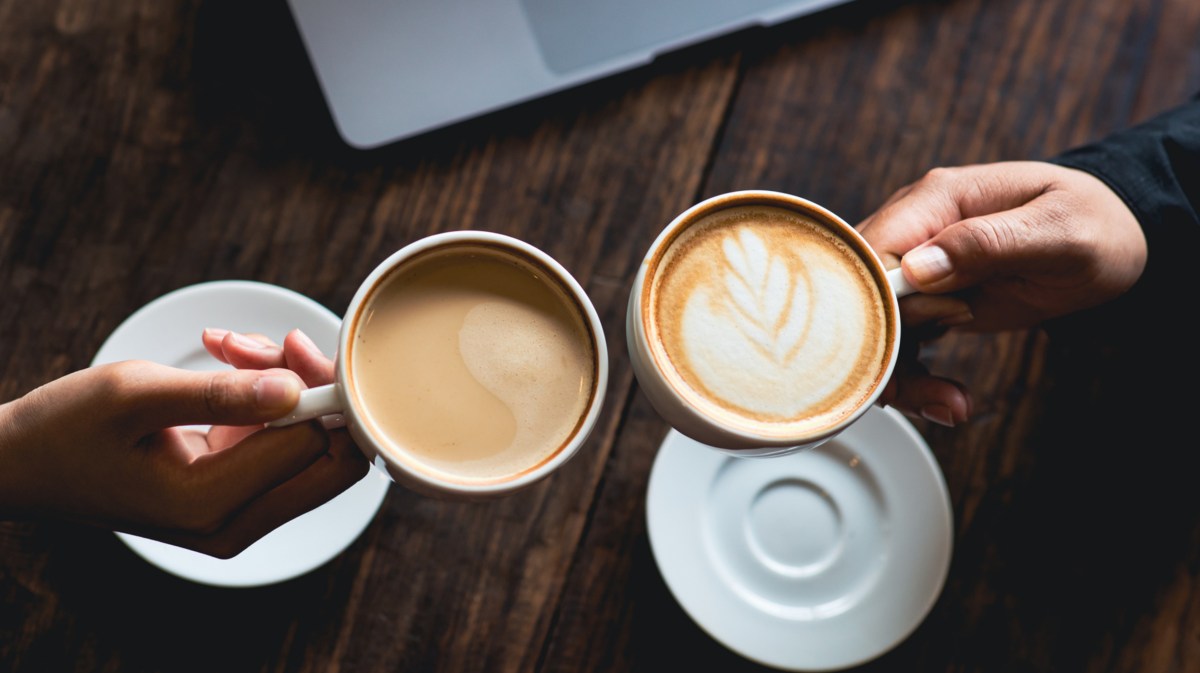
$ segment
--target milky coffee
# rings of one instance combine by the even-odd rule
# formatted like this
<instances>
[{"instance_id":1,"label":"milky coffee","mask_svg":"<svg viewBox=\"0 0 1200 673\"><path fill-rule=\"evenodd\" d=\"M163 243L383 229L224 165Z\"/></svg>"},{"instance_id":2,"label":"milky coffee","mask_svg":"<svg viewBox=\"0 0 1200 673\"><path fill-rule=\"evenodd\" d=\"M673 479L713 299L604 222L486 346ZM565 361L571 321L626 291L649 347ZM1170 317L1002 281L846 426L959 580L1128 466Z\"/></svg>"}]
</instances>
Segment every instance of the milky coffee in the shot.
<instances>
[{"instance_id":1,"label":"milky coffee","mask_svg":"<svg viewBox=\"0 0 1200 673\"><path fill-rule=\"evenodd\" d=\"M348 388L364 409L364 425L398 460L443 479L471 483L492 483L518 477L551 459L576 435L594 394L597 364L595 346L579 305L553 275L532 260L512 251L475 244L437 248L411 259L381 281L363 304L349 359L352 383Z\"/></svg>"},{"instance_id":2,"label":"milky coffee","mask_svg":"<svg viewBox=\"0 0 1200 673\"><path fill-rule=\"evenodd\" d=\"M854 413L882 382L886 372L894 328L889 322L888 286L877 267L867 263L856 245L830 227L796 211L768 205L743 205L710 212L677 233L653 262L643 292L642 319L654 361L672 387L697 410L727 425L767 437L802 437L825 431Z\"/></svg>"}]
</instances>

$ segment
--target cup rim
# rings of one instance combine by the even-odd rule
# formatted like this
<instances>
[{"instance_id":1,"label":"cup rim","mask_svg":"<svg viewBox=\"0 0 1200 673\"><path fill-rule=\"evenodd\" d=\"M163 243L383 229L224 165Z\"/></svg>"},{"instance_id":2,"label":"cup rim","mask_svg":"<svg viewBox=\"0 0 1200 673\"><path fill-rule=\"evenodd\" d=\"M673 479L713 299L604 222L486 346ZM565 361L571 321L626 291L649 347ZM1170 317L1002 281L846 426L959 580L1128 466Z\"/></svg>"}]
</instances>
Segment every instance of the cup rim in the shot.
<instances>
[{"instance_id":1,"label":"cup rim","mask_svg":"<svg viewBox=\"0 0 1200 673\"><path fill-rule=\"evenodd\" d=\"M338 338L336 374L347 418L352 420L371 443L374 453L392 469L399 471L408 479L436 492L475 496L501 495L516 491L546 477L575 455L590 436L602 409L609 377L609 365L606 337L598 313L586 291L563 265L540 248L518 238L485 230L458 230L432 234L411 242L391 254L377 265L359 285L348 307ZM373 435L364 419L370 418L357 404L350 388L350 359L352 351L352 338L361 311L372 292L389 273L408 260L435 249L470 244L507 248L551 272L580 309L586 328L594 341L595 377L591 398L570 439L549 457L512 478L476 483L439 478L434 472L420 469L392 453L386 443Z\"/></svg>"},{"instance_id":2,"label":"cup rim","mask_svg":"<svg viewBox=\"0 0 1200 673\"><path fill-rule=\"evenodd\" d=\"M814 446L837 435L863 415L879 399L892 376L898 357L901 333L898 303L882 260L862 235L850 224L827 208L806 198L784 192L761 189L745 189L720 193L703 199L676 215L655 238L644 255L631 291L632 310L626 320L632 321L630 334L636 342L628 345L644 351L645 363L676 404L687 410L685 415L694 422L709 426L735 442L733 450L766 449L782 449L799 446ZM695 408L665 376L650 344L645 318L651 292L650 282L657 268L660 255L683 230L709 213L728 208L757 204L787 208L834 225L867 263L881 292L889 319L891 341L885 364L870 395L864 397L853 411L836 423L802 435L779 435L758 433L744 426L731 424L720 418ZM676 427L682 433L694 436L700 434L689 428ZM779 451L771 451L762 455L775 455Z\"/></svg>"}]
</instances>

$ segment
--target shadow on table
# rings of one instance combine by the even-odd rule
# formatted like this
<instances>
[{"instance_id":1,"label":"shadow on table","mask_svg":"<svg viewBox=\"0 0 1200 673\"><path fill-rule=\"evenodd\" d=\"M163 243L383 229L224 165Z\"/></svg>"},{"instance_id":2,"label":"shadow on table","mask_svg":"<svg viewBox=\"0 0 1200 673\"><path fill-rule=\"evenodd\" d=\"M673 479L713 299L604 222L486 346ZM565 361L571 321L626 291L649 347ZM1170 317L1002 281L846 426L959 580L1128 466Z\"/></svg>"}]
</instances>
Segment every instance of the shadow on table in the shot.
<instances>
[{"instance_id":1,"label":"shadow on table","mask_svg":"<svg viewBox=\"0 0 1200 673\"><path fill-rule=\"evenodd\" d=\"M1015 448L1016 466L1002 469L999 454L987 457L989 474L1010 474L991 483L965 535L958 541L950 579L952 596L933 617L945 658L966 670L995 671L1137 670L1182 651L1190 588L1198 558L1200 518L1195 485L1194 395L1174 393L1173 379L1194 380L1196 367L1188 360L1191 347L1176 338L1145 333L1115 338L1064 332L1051 342L1044 391L1015 390L1014 397L1041 396L1029 406L1038 417L1026 444Z\"/></svg>"},{"instance_id":2,"label":"shadow on table","mask_svg":"<svg viewBox=\"0 0 1200 673\"><path fill-rule=\"evenodd\" d=\"M217 588L184 580L148 564L109 532L70 524L40 524L41 534L50 537L44 576L57 590L57 606L27 605L30 616L45 608L56 610L49 627L63 632L57 637L40 634L39 643L75 643L72 647L24 653L24 670L223 671L256 671L283 667L288 656L303 658L307 643L335 643L355 572L345 572L344 565L357 563L357 544L326 565L287 582L257 588Z\"/></svg>"}]
</instances>

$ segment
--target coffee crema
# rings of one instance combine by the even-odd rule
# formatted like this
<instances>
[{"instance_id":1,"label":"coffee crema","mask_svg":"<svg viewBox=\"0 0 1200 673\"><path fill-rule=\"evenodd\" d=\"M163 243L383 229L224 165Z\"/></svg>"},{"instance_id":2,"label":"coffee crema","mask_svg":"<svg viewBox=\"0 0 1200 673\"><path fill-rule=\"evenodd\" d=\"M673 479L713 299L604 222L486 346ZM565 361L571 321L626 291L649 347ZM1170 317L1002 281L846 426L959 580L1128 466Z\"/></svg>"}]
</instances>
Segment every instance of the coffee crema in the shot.
<instances>
[{"instance_id":1,"label":"coffee crema","mask_svg":"<svg viewBox=\"0 0 1200 673\"><path fill-rule=\"evenodd\" d=\"M595 393L597 356L581 307L551 273L516 253L476 244L435 249L410 260L376 285L356 318L360 321L349 357L352 382L347 390L359 400L369 430L397 459L440 478L469 483L494 483L518 477L551 459L575 437Z\"/></svg>"},{"instance_id":2,"label":"coffee crema","mask_svg":"<svg viewBox=\"0 0 1200 673\"><path fill-rule=\"evenodd\" d=\"M882 384L895 331L889 320L886 284L848 241L818 221L785 208L763 205L744 205L718 210L702 216L674 236L648 271L641 316L653 358L674 389L701 412L729 426L767 437L803 437L826 432L850 415Z\"/></svg>"}]
</instances>

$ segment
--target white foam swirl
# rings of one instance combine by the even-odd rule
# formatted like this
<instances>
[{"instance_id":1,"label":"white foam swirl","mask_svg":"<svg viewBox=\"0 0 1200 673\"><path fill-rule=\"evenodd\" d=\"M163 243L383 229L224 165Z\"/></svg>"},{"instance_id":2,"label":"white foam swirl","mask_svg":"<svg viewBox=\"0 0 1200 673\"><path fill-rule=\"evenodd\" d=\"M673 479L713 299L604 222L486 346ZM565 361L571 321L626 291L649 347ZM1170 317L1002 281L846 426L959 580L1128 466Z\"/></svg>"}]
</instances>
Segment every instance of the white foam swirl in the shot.
<instances>
[{"instance_id":1,"label":"white foam swirl","mask_svg":"<svg viewBox=\"0 0 1200 673\"><path fill-rule=\"evenodd\" d=\"M867 317L862 309L861 282L840 254L815 245L782 252L771 250L758 235L748 228L739 228L722 239L723 265L712 281L697 286L685 303L681 325L683 346L692 369L709 392L750 412L790 418L821 402L851 378L867 342Z\"/></svg>"}]
</instances>

